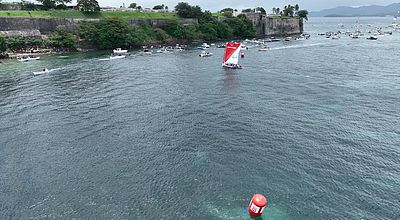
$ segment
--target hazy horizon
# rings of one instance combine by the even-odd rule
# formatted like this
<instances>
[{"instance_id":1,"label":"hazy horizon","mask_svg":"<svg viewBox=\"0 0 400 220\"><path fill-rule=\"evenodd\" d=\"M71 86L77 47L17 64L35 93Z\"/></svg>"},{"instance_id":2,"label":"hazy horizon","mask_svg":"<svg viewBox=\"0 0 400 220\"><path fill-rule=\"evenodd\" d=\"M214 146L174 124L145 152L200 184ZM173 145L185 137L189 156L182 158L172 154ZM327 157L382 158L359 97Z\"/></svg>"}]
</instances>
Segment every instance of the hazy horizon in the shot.
<instances>
[{"instance_id":1,"label":"hazy horizon","mask_svg":"<svg viewBox=\"0 0 400 220\"><path fill-rule=\"evenodd\" d=\"M229 1L225 0L187 0L189 1L181 0L98 0L100 6L112 6L117 7L122 6L125 2L125 6L129 6L130 3L134 2L141 6L145 8L151 8L155 5L162 4L166 5L170 8L172 8L179 2L187 2L192 5L200 5L202 9L207 10L216 11L226 7L234 8L240 10L244 8L248 8L260 6L265 8L269 13L273 7L278 7L283 8L284 5L291 4L299 4L300 8L305 9L309 11L317 11L336 7L341 6L349 6L353 7L369 5L387 5L400 2L400 1L386 0L353 0L351 3L347 0L336 0L328 2L315 0L282 1L276 0L272 0L266 4L265 1L257 0L249 0L245 1L241 0L233 0ZM19 2L16 0L3 0L3 2ZM73 3L76 3L76 0L73 0ZM27 0L32 2L34 0Z\"/></svg>"}]
</instances>

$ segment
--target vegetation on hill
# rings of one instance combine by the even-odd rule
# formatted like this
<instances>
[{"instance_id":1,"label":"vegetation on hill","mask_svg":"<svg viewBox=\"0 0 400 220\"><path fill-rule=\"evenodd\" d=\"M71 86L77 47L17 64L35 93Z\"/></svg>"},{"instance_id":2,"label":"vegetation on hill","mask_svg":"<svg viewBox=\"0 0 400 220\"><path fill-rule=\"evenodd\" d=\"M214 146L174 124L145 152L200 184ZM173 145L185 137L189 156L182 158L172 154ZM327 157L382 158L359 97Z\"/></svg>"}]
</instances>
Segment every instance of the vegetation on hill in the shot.
<instances>
[{"instance_id":1,"label":"vegetation on hill","mask_svg":"<svg viewBox=\"0 0 400 220\"><path fill-rule=\"evenodd\" d=\"M97 18L103 18L105 19L110 18L133 19L155 19L170 20L174 20L178 18L175 13L169 13L141 12L119 11L103 11L96 13L86 13L81 11L75 10L50 10L48 11L0 11L0 17L16 17L39 18Z\"/></svg>"},{"instance_id":2,"label":"vegetation on hill","mask_svg":"<svg viewBox=\"0 0 400 220\"><path fill-rule=\"evenodd\" d=\"M105 19L98 23L82 23L79 27L79 36L92 44L99 49L109 49L117 47L133 47L156 42L162 43L175 42L189 42L193 40L201 40L212 41L233 38L248 38L255 37L256 32L252 24L244 14L237 17L224 17L218 18L208 11L203 12L199 6L192 6L186 3L179 3L175 8L178 15L185 18L197 18L199 23L190 25L183 25L173 21L161 29L152 27L145 25L131 27L125 20L118 18Z\"/></svg>"},{"instance_id":3,"label":"vegetation on hill","mask_svg":"<svg viewBox=\"0 0 400 220\"><path fill-rule=\"evenodd\" d=\"M211 41L235 38L250 38L255 37L256 32L251 21L243 14L235 17L228 13L214 15L208 11L204 11L198 6L192 6L186 3L180 3L175 7L176 13L148 13L128 11L108 12L109 11L88 13L76 10L23 11L0 11L0 16L30 17L47 18L101 18L100 22L92 22L82 21L78 26L78 31L77 36L73 36L64 26L59 26L55 32L49 35L48 39L19 37L13 38L5 38L5 47L9 50L19 51L33 48L42 47L53 48L57 50L71 50L75 49L78 42L78 38L98 49L110 49L118 47L128 48L140 46L144 44L158 44L183 42L188 43L194 40L202 40ZM132 18L155 19L169 19L169 24L161 28L157 28L146 25L130 26L127 20ZM178 22L178 18L194 18L199 21L190 25L183 25ZM70 0L47 0L57 4L64 4ZM78 4L84 2L93 0L79 0ZM156 7L165 9L164 4ZM84 9L87 11L94 11L93 7L92 9Z\"/></svg>"}]
</instances>

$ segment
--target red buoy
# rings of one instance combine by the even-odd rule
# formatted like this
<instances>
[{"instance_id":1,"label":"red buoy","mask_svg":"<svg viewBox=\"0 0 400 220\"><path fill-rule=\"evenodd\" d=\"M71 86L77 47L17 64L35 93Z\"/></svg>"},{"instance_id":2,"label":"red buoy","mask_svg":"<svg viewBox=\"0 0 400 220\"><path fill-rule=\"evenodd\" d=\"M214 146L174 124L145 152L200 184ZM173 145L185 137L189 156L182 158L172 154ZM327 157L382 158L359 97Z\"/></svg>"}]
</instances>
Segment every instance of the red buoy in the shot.
<instances>
[{"instance_id":1,"label":"red buoy","mask_svg":"<svg viewBox=\"0 0 400 220\"><path fill-rule=\"evenodd\" d=\"M254 217L258 217L262 215L264 209L267 204L267 200L263 195L259 194L255 194L252 199L248 207L248 211L251 216Z\"/></svg>"}]
</instances>

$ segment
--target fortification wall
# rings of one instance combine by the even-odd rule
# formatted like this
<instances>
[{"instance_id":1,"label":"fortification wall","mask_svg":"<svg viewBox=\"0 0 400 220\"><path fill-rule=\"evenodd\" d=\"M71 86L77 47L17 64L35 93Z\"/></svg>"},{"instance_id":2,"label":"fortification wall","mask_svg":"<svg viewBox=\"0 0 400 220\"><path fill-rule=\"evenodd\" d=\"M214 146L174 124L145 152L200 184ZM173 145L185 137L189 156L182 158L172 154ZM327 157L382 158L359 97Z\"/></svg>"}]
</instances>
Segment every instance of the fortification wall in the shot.
<instances>
[{"instance_id":1,"label":"fortification wall","mask_svg":"<svg viewBox=\"0 0 400 220\"><path fill-rule=\"evenodd\" d=\"M88 22L99 22L101 19L74 19L54 18L50 19L40 18L31 18L9 17L0 17L0 33L6 31L18 31L23 32L26 30L38 30L42 34L48 34L55 31L55 30L58 25L62 25L66 26L67 30L76 34L77 30L78 24L83 21ZM127 22L131 25L141 25L145 24L150 25L154 27L162 27L171 23L175 21L171 20L153 19L132 19ZM183 19L178 21L179 23L184 24L192 24L197 23L197 19ZM13 33L19 33L17 32L10 32Z\"/></svg>"},{"instance_id":2,"label":"fortification wall","mask_svg":"<svg viewBox=\"0 0 400 220\"><path fill-rule=\"evenodd\" d=\"M252 21L254 27L255 27L257 35L261 37L264 36L275 36L290 35L299 34L303 33L303 22L301 18L289 18L271 17L258 13L248 13L246 15L248 19Z\"/></svg>"},{"instance_id":3,"label":"fortification wall","mask_svg":"<svg viewBox=\"0 0 400 220\"><path fill-rule=\"evenodd\" d=\"M302 19L298 18L273 18L267 17L266 20L265 31L265 35L268 36L293 35L303 33L303 23Z\"/></svg>"}]
</instances>

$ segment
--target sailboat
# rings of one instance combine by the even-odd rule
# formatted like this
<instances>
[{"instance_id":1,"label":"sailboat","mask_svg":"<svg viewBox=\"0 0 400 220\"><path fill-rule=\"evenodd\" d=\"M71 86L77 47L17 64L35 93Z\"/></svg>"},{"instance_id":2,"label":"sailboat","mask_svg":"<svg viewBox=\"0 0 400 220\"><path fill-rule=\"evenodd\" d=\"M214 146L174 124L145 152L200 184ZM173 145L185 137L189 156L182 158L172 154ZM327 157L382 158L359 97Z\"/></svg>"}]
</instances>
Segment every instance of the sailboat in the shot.
<instances>
[{"instance_id":1,"label":"sailboat","mask_svg":"<svg viewBox=\"0 0 400 220\"><path fill-rule=\"evenodd\" d=\"M240 43L232 42L228 42L227 44L226 42L225 52L222 66L226 68L237 69L241 69L242 67L238 64L239 60L240 51L241 49L241 45Z\"/></svg>"}]
</instances>

